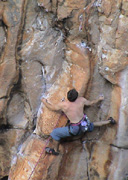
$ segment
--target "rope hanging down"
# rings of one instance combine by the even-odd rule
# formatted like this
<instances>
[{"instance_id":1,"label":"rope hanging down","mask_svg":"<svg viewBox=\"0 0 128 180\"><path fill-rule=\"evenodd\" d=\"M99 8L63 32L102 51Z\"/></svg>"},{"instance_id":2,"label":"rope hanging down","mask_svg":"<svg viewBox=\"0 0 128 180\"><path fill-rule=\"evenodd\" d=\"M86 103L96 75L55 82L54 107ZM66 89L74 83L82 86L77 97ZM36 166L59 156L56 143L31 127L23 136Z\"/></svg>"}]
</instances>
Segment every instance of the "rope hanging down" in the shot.
<instances>
[{"instance_id":1,"label":"rope hanging down","mask_svg":"<svg viewBox=\"0 0 128 180\"><path fill-rule=\"evenodd\" d=\"M51 138L51 135L47 140L44 147L43 148L38 160L35 165L28 179L29 180L30 180L39 162L41 158L41 157L43 154L45 150L45 149L49 142ZM55 129L58 124L58 123L60 119L63 114L63 112L58 119L56 124L54 128Z\"/></svg>"}]
</instances>

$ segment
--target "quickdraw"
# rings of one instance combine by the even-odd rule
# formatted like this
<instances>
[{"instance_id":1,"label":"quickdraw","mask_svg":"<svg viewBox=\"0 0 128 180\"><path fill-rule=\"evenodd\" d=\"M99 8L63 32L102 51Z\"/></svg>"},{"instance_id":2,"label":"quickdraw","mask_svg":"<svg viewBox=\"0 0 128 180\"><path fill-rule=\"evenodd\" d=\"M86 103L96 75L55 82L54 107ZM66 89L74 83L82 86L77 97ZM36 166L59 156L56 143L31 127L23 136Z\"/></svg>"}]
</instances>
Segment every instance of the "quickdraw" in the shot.
<instances>
[{"instance_id":1,"label":"quickdraw","mask_svg":"<svg viewBox=\"0 0 128 180\"><path fill-rule=\"evenodd\" d=\"M84 14L85 12L88 13L90 9L93 5L95 1L96 0L94 0L90 3L88 3L90 4L86 6L88 7L86 7L82 10L83 11L79 13L81 14L77 17L79 17L79 21L80 25L79 26L79 30L80 32L83 31L83 27L85 23L85 19Z\"/></svg>"}]
</instances>

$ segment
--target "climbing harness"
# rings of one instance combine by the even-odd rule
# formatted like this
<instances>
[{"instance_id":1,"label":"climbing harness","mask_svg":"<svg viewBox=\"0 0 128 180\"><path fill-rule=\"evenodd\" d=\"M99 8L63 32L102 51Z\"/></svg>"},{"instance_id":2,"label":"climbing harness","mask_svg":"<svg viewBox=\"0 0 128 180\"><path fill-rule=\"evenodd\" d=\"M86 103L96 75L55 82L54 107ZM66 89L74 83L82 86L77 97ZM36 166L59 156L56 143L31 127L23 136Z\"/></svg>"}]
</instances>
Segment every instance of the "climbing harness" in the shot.
<instances>
[{"instance_id":1,"label":"climbing harness","mask_svg":"<svg viewBox=\"0 0 128 180\"><path fill-rule=\"evenodd\" d=\"M90 125L90 121L86 114L84 114L83 118L77 123L70 123L68 126L69 135L70 133L73 137L74 136L78 135L81 130L84 134L87 130L88 131ZM79 128L78 133L74 135L71 131L70 128L72 126L79 126Z\"/></svg>"},{"instance_id":2,"label":"climbing harness","mask_svg":"<svg viewBox=\"0 0 128 180\"><path fill-rule=\"evenodd\" d=\"M38 159L38 160L35 165L28 179L29 180L30 180L39 162L41 158L41 157L43 154L45 150L45 149L49 142L51 138L50 135L46 142L44 147L43 148L41 153ZM62 115L64 114L62 112L60 116L61 117L59 117L55 126L54 129L56 128Z\"/></svg>"},{"instance_id":3,"label":"climbing harness","mask_svg":"<svg viewBox=\"0 0 128 180\"><path fill-rule=\"evenodd\" d=\"M83 133L87 131L88 131L88 129L90 125L90 121L86 114L85 114L81 122L81 130Z\"/></svg>"}]
</instances>

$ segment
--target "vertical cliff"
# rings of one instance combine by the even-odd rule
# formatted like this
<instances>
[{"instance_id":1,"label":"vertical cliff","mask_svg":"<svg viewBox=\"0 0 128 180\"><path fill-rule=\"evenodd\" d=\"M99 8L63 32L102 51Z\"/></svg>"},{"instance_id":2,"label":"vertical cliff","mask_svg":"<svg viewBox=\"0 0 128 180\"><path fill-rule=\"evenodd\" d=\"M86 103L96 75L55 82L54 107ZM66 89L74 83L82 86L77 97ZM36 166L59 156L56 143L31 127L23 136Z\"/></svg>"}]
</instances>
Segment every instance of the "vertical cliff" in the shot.
<instances>
[{"instance_id":1,"label":"vertical cliff","mask_svg":"<svg viewBox=\"0 0 128 180\"><path fill-rule=\"evenodd\" d=\"M127 132L128 124L127 120L128 114L127 106L128 102L127 88L128 80L128 15L128 0L41 0L0 0L0 102L0 178L12 180L79 180L102 180L106 179L111 180L123 180L128 178L128 162L126 161L128 154L128 137ZM45 97L53 103L57 103L66 96L67 91L73 87L77 89L81 95L90 100L97 99L100 94L103 94L105 98L103 102L85 109L86 114L92 122L105 120L111 115L118 123L114 126L106 126L101 128L97 128L91 133L86 133L85 136L67 139L60 146L61 151L60 155L56 157L45 154L44 150L45 146L53 144L49 138L50 133L56 126L60 127L66 125L67 121L66 117L59 113L48 110L42 103L42 98Z\"/></svg>"}]
</instances>

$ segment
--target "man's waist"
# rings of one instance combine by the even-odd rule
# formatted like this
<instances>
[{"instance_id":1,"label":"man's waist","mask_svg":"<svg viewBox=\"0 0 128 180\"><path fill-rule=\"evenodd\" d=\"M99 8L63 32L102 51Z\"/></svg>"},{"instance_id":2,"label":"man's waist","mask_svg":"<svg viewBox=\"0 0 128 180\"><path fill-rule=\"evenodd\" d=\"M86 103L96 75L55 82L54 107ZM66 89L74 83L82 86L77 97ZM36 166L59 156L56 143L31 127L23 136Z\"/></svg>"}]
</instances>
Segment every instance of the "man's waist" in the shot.
<instances>
[{"instance_id":1,"label":"man's waist","mask_svg":"<svg viewBox=\"0 0 128 180\"><path fill-rule=\"evenodd\" d=\"M75 123L70 123L71 126L75 126L80 125L82 120L84 119L86 115L83 116L83 117L79 122Z\"/></svg>"},{"instance_id":2,"label":"man's waist","mask_svg":"<svg viewBox=\"0 0 128 180\"><path fill-rule=\"evenodd\" d=\"M71 126L77 126L81 124L81 120L77 123L70 123Z\"/></svg>"}]
</instances>

